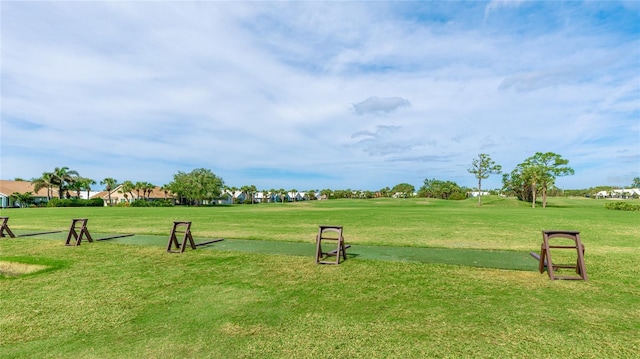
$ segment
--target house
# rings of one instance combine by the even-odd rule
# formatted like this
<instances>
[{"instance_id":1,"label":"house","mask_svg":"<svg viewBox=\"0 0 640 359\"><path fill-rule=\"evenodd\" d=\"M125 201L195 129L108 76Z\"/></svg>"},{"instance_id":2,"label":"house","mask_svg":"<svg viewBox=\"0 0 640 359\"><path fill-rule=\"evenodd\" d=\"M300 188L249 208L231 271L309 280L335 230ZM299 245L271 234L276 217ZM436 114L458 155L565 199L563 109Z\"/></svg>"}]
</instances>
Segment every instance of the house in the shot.
<instances>
[{"instance_id":1,"label":"house","mask_svg":"<svg viewBox=\"0 0 640 359\"><path fill-rule=\"evenodd\" d=\"M484 191L481 192L477 191L476 191L472 191L467 193L469 197L487 196L491 193Z\"/></svg>"},{"instance_id":2,"label":"house","mask_svg":"<svg viewBox=\"0 0 640 359\"><path fill-rule=\"evenodd\" d=\"M595 198L608 198L619 199L640 198L640 188L629 188L627 189L614 189L610 191L603 190L596 193Z\"/></svg>"},{"instance_id":3,"label":"house","mask_svg":"<svg viewBox=\"0 0 640 359\"><path fill-rule=\"evenodd\" d=\"M0 180L0 207L3 208L19 206L19 202L13 203L15 202L11 199L11 195L16 192L22 194L29 192L31 192L31 203L36 204L44 202L48 202L49 198L47 192L47 188L43 188L36 192L32 183L27 181ZM58 191L55 187L50 193L51 197L58 197Z\"/></svg>"},{"instance_id":4,"label":"house","mask_svg":"<svg viewBox=\"0 0 640 359\"><path fill-rule=\"evenodd\" d=\"M163 191L156 185L151 192L144 193L141 191L131 190L130 192L122 193L122 185L119 185L113 189L110 196L112 205L115 205L119 203L130 202L140 199L157 200L175 200L175 197L168 191ZM109 205L109 193L106 191L101 191L90 198L101 198L104 202L105 207Z\"/></svg>"}]
</instances>

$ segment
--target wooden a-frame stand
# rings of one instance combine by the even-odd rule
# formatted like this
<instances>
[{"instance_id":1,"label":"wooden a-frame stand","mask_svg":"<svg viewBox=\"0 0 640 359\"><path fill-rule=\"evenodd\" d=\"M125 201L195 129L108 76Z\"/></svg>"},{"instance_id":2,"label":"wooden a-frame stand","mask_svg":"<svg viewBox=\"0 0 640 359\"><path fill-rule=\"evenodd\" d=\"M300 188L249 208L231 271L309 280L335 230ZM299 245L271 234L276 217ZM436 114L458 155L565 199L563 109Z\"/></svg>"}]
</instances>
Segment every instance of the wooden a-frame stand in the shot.
<instances>
[{"instance_id":1,"label":"wooden a-frame stand","mask_svg":"<svg viewBox=\"0 0 640 359\"><path fill-rule=\"evenodd\" d=\"M198 246L202 246L222 241L225 240L222 238L212 239L204 241L205 242L195 243L191 233L190 227L192 222L188 221L175 221L169 239L167 246L167 252L172 253L182 253L185 251L187 243L188 242L191 248L195 250ZM178 240L178 235L180 235L182 240Z\"/></svg>"},{"instance_id":2,"label":"wooden a-frame stand","mask_svg":"<svg viewBox=\"0 0 640 359\"><path fill-rule=\"evenodd\" d=\"M85 237L90 242L94 242L87 228L87 223L88 219L72 219L72 223L70 227L68 235L66 239L65 246L76 246L80 245L83 238ZM72 243L72 237L76 241Z\"/></svg>"},{"instance_id":3,"label":"wooden a-frame stand","mask_svg":"<svg viewBox=\"0 0 640 359\"><path fill-rule=\"evenodd\" d=\"M579 232L577 231L549 230L542 230L543 240L540 255L532 252L530 254L539 261L539 272L543 273L546 267L550 280L581 280L588 281L584 257L585 248L581 242ZM552 261L551 249L564 249L575 250L577 254L576 264L557 264ZM575 269L578 276L559 276L554 273L559 268ZM550 240L556 238L563 238L573 240L573 245L551 245Z\"/></svg>"},{"instance_id":4,"label":"wooden a-frame stand","mask_svg":"<svg viewBox=\"0 0 640 359\"><path fill-rule=\"evenodd\" d=\"M191 232L190 228L192 222L188 221L175 221L173 226L167 247L167 252L172 253L180 253L184 252L188 241L192 249L196 248ZM180 242L177 237L181 233L182 239ZM175 249L173 248L175 245Z\"/></svg>"},{"instance_id":5,"label":"wooden a-frame stand","mask_svg":"<svg viewBox=\"0 0 640 359\"><path fill-rule=\"evenodd\" d=\"M341 256L345 261L347 258L346 253L346 249L350 247L350 245L345 245L343 234L343 226L319 226L319 230L316 239L316 264L339 264ZM322 241L335 241L337 245L337 248L328 252L324 252L322 248ZM323 260L330 256L334 256L336 257L335 261L329 261Z\"/></svg>"},{"instance_id":6,"label":"wooden a-frame stand","mask_svg":"<svg viewBox=\"0 0 640 359\"><path fill-rule=\"evenodd\" d=\"M8 223L9 217L0 217L1 222L0 233L0 237L5 237L7 236L11 238L15 238L15 236L8 226ZM6 236L5 234L6 231Z\"/></svg>"},{"instance_id":7,"label":"wooden a-frame stand","mask_svg":"<svg viewBox=\"0 0 640 359\"><path fill-rule=\"evenodd\" d=\"M0 217L0 220L2 220L2 227L0 227L0 237L4 237L8 236L11 238L16 238L16 237L11 230L10 228L9 230L9 224L6 223L9 222L9 217ZM7 233L5 236L5 232Z\"/></svg>"}]
</instances>

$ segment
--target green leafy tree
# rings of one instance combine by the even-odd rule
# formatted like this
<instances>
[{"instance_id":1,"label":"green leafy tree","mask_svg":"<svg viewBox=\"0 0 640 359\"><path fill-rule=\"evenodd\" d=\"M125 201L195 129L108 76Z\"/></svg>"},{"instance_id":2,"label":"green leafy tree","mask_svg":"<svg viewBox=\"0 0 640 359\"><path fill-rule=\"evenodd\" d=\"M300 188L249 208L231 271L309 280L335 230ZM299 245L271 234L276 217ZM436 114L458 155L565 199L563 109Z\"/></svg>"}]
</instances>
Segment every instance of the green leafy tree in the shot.
<instances>
[{"instance_id":1,"label":"green leafy tree","mask_svg":"<svg viewBox=\"0 0 640 359\"><path fill-rule=\"evenodd\" d=\"M550 152L544 153L538 152L520 164L508 175L503 175L503 190L513 193L521 200L533 202L531 206L535 208L538 192L542 192L543 202L543 209L547 205L547 192L555 183L555 179L560 176L574 174L574 170L566 165L569 161L554 153Z\"/></svg>"},{"instance_id":2,"label":"green leafy tree","mask_svg":"<svg viewBox=\"0 0 640 359\"><path fill-rule=\"evenodd\" d=\"M573 175L574 170L566 165L570 162L566 159L564 159L558 154L550 152L543 153L538 152L525 161L528 165L532 167L532 171L537 175L537 179L543 196L542 203L544 209L547 203L547 192L555 183L555 179L560 176Z\"/></svg>"},{"instance_id":3,"label":"green leafy tree","mask_svg":"<svg viewBox=\"0 0 640 359\"><path fill-rule=\"evenodd\" d=\"M31 192L20 193L18 192L14 192L10 195L10 199L12 199L15 203L17 202L20 206L22 208L26 207L30 204L31 204L33 200Z\"/></svg>"},{"instance_id":4,"label":"green leafy tree","mask_svg":"<svg viewBox=\"0 0 640 359\"><path fill-rule=\"evenodd\" d=\"M633 180L633 181L631 185L632 188L640 188L640 177L635 177Z\"/></svg>"},{"instance_id":5,"label":"green leafy tree","mask_svg":"<svg viewBox=\"0 0 640 359\"><path fill-rule=\"evenodd\" d=\"M100 183L101 185L105 185L105 189L108 193L108 200L109 206L112 206L111 193L117 186L118 182L116 179L108 177L108 178L103 179Z\"/></svg>"},{"instance_id":6,"label":"green leafy tree","mask_svg":"<svg viewBox=\"0 0 640 359\"><path fill-rule=\"evenodd\" d=\"M396 185L390 190L394 194L399 193L401 197L405 198L410 197L412 197L414 192L415 192L415 188L413 185L406 183L401 183Z\"/></svg>"},{"instance_id":7,"label":"green leafy tree","mask_svg":"<svg viewBox=\"0 0 640 359\"><path fill-rule=\"evenodd\" d=\"M433 198L448 199L452 196L456 199L461 199L465 197L465 188L461 187L457 183L450 181L446 181L440 180L433 178L435 179L425 179L423 186L419 189L418 194L421 197Z\"/></svg>"},{"instance_id":8,"label":"green leafy tree","mask_svg":"<svg viewBox=\"0 0 640 359\"><path fill-rule=\"evenodd\" d=\"M221 195L222 189L225 188L223 180L214 174L211 170L200 168L194 170L189 173L179 172L175 175L173 181L167 185L169 189L181 199L186 199L191 204L200 205L207 201L213 200Z\"/></svg>"},{"instance_id":9,"label":"green leafy tree","mask_svg":"<svg viewBox=\"0 0 640 359\"><path fill-rule=\"evenodd\" d=\"M488 154L482 153L478 155L478 158L474 159L471 166L468 170L469 173L473 174L478 181L478 206L481 206L482 188L482 180L488 178L492 174L497 174L501 173L502 169L501 165L496 164L490 157Z\"/></svg>"}]
</instances>

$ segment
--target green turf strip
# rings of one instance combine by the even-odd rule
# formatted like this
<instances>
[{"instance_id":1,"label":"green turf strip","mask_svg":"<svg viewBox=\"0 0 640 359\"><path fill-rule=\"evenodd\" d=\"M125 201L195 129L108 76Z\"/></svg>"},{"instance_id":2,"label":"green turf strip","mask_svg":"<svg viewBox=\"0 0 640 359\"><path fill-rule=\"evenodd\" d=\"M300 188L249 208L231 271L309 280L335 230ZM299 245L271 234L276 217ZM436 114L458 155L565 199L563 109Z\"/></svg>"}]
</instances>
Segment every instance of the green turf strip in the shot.
<instances>
[{"instance_id":1,"label":"green turf strip","mask_svg":"<svg viewBox=\"0 0 640 359\"><path fill-rule=\"evenodd\" d=\"M379 260L445 264L513 270L536 271L538 263L529 256L528 252L479 250L473 249L453 248L404 247L387 246L354 245L346 251L349 259ZM244 252L315 257L315 243L290 242L235 239L226 239L222 241L197 247L201 249ZM152 246L166 247L168 240L168 236L149 235L137 235L133 236L111 239L104 242ZM59 233L52 233L16 239L25 241L29 238L38 238L58 240L66 240L67 231ZM119 235L106 233L90 233L94 240ZM213 239L194 238L195 244ZM190 251L189 246L185 251ZM87 244L84 240L81 244Z\"/></svg>"}]
</instances>

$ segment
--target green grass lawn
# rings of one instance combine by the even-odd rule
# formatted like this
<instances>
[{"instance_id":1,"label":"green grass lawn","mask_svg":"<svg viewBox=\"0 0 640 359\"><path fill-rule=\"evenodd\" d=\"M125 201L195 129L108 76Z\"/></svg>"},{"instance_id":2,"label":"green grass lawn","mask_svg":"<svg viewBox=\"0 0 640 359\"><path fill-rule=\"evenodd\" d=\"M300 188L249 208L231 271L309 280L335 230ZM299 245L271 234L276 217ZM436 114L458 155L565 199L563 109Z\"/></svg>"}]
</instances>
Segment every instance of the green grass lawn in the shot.
<instances>
[{"instance_id":1,"label":"green grass lawn","mask_svg":"<svg viewBox=\"0 0 640 359\"><path fill-rule=\"evenodd\" d=\"M603 200L551 198L549 208L532 208L511 199L488 197L481 208L473 201L445 201L422 199L339 200L201 208L55 208L1 210L0 215L10 217L9 225L17 233L68 229L72 218L88 218L91 233L133 233L137 236L67 248L62 237L26 237L0 240L0 264L23 263L32 273L0 278L0 358L320 358L426 358L430 357L469 358L636 358L640 352L640 213L605 210ZM490 251L516 255L539 250L542 229L579 229L586 248L586 264L590 281L550 281L546 275L526 268L511 270L434 262L383 260L372 255L376 249L408 251L406 256L438 249L484 254ZM313 255L313 240L319 224L344 225L346 241L354 246L347 252L360 253L338 266L315 265ZM196 238L225 237L225 241L206 250L189 250L182 254L165 254L166 239L142 245L146 238L167 238L174 220L190 220ZM310 248L310 254L257 250L275 242L290 248Z\"/></svg>"}]
</instances>

